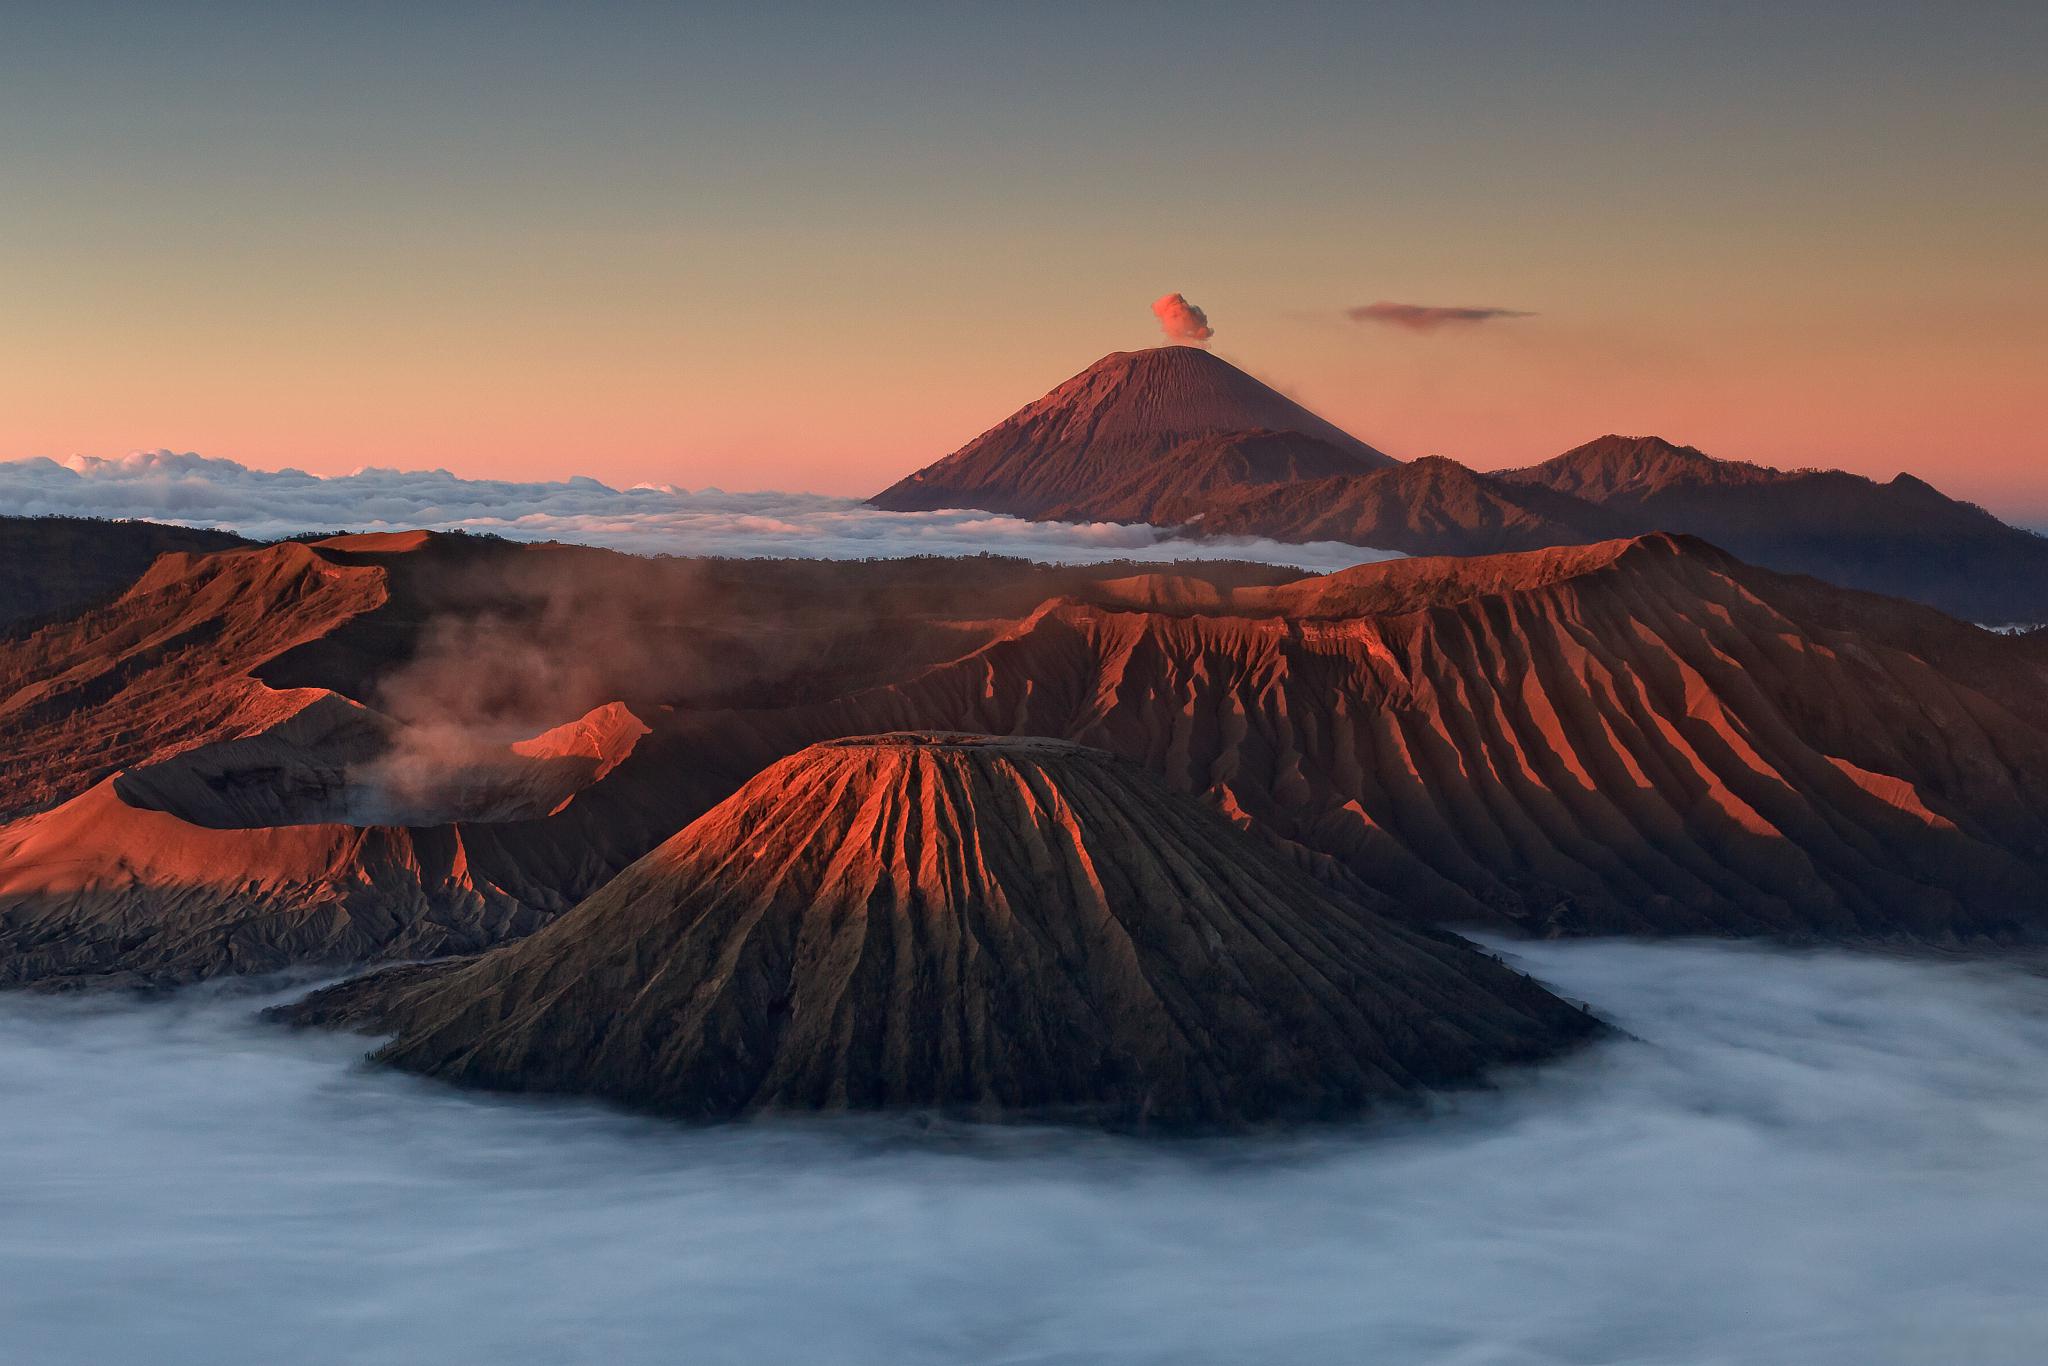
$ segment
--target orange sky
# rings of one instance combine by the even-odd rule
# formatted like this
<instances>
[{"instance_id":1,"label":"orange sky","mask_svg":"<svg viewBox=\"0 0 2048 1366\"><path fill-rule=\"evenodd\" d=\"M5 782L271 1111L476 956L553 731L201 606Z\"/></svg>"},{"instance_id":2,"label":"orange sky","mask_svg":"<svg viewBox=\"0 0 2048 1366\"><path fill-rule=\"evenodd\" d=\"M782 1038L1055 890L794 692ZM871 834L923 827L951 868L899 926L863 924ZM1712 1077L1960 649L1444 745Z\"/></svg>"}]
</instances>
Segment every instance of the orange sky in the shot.
<instances>
[{"instance_id":1,"label":"orange sky","mask_svg":"<svg viewBox=\"0 0 2048 1366\"><path fill-rule=\"evenodd\" d=\"M1532 462L1605 431L1660 434L1728 457L1916 474L2013 517L2048 525L2048 263L2042 98L2024 57L2044 26L2021 8L1964 26L1894 15L1847 30L1811 19L1538 21L1503 11L1365 18L1318 6L1255 33L1220 15L1170 31L1075 10L1065 25L989 19L789 29L610 12L575 30L457 12L326 31L314 17L191 32L144 9L93 33L30 25L0 64L11 155L1 160L0 458L170 447L275 467L444 466L464 474L869 492L962 442L1103 353L1156 341L1149 301L1176 289L1209 311L1219 352L1397 456L1442 452L1485 466ZM1343 309L1380 300L1522 309L1537 315L1419 333L1345 320Z\"/></svg>"}]
</instances>

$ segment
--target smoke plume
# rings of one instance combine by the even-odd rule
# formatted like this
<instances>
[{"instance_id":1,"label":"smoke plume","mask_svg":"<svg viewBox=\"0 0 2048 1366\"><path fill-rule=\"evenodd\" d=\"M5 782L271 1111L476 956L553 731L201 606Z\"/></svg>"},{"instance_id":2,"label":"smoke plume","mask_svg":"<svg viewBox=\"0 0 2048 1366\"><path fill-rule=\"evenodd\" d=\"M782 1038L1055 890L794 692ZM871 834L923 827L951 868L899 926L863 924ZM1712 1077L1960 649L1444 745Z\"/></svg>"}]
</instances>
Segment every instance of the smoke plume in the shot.
<instances>
[{"instance_id":1,"label":"smoke plume","mask_svg":"<svg viewBox=\"0 0 2048 1366\"><path fill-rule=\"evenodd\" d=\"M1163 332L1170 341L1178 343L1205 343L1215 334L1203 310L1189 302L1182 294L1175 292L1161 297L1152 304L1152 310L1159 321Z\"/></svg>"}]
</instances>

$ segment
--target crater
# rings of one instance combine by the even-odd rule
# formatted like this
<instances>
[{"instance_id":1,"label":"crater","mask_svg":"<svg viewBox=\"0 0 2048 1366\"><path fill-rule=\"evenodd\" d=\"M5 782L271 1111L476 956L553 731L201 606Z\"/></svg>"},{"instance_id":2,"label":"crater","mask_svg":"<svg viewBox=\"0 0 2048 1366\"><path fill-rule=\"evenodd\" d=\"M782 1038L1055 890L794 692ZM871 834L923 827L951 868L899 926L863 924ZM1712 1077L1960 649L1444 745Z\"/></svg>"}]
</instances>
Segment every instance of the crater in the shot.
<instances>
[{"instance_id":1,"label":"crater","mask_svg":"<svg viewBox=\"0 0 2048 1366\"><path fill-rule=\"evenodd\" d=\"M623 703L609 702L572 721L536 734L449 724L402 726L381 713L328 692L261 733L211 745L121 774L113 781L117 795L131 807L159 811L208 829L244 829L316 825L429 827L454 823L501 823L540 819L559 812L629 757L649 729Z\"/></svg>"}]
</instances>

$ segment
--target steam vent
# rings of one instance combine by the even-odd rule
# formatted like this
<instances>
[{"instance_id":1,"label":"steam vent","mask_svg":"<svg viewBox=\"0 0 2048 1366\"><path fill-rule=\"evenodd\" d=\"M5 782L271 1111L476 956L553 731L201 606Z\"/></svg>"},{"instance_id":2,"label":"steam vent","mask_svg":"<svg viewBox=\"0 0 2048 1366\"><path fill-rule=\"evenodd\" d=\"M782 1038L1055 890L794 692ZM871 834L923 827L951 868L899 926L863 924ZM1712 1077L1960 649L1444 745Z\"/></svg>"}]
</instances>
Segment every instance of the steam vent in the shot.
<instances>
[{"instance_id":1,"label":"steam vent","mask_svg":"<svg viewBox=\"0 0 2048 1366\"><path fill-rule=\"evenodd\" d=\"M395 1033L374 1059L470 1087L598 1096L669 1114L708 1120L779 1111L929 1110L970 1119L1075 1121L1135 1130L1211 1130L1345 1116L1379 1101L1471 1082L1493 1065L1541 1059L1601 1028L1591 1017L1462 942L1398 926L1339 900L1219 815L1110 754L1051 739L900 733L819 743L776 763L540 933L466 962L389 970L318 993L289 1012L298 1021Z\"/></svg>"}]
</instances>

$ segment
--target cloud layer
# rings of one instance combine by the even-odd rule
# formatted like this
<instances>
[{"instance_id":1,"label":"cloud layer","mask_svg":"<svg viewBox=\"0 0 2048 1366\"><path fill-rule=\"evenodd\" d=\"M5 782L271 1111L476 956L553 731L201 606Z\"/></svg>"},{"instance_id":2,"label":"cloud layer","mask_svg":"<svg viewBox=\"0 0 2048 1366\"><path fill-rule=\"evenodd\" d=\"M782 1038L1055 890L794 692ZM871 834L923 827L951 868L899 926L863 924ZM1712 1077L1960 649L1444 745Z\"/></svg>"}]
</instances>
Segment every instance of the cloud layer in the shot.
<instances>
[{"instance_id":1,"label":"cloud layer","mask_svg":"<svg viewBox=\"0 0 2048 1366\"><path fill-rule=\"evenodd\" d=\"M1470 307L1436 306L1380 301L1371 304L1347 309L1346 316L1356 322L1385 324L1413 331L1432 331L1447 325L1470 325L1495 320L1536 316L1527 311L1496 307Z\"/></svg>"},{"instance_id":2,"label":"cloud layer","mask_svg":"<svg viewBox=\"0 0 2048 1366\"><path fill-rule=\"evenodd\" d=\"M8 1174L0 1241L0 1311L11 1359L51 1366L138 1360L168 1363L672 1362L751 1363L828 1359L854 1366L975 1362L1221 1363L1800 1363L1804 1366L2038 1361L2048 1334L2048 981L2024 967L1734 946L1605 943L1515 945L1527 966L1631 1031L1565 1064L1504 1077L1498 1090L1449 1098L1429 1117L1274 1139L1166 1146L1041 1130L976 1132L855 1123L668 1126L589 1105L486 1098L355 1065L369 1042L258 1026L250 996L198 990L163 1000L0 998L0 1170Z\"/></svg>"},{"instance_id":3,"label":"cloud layer","mask_svg":"<svg viewBox=\"0 0 2048 1366\"><path fill-rule=\"evenodd\" d=\"M1163 296L1152 304L1152 309L1166 337L1175 342L1205 342L1215 335L1215 330L1209 324L1204 310L1192 304L1181 294L1176 292Z\"/></svg>"},{"instance_id":4,"label":"cloud layer","mask_svg":"<svg viewBox=\"0 0 2048 1366\"><path fill-rule=\"evenodd\" d=\"M642 553L771 557L846 558L998 553L1045 561L1080 563L1108 560L1248 559L1325 571L1393 555L1332 542L1289 545L1255 538L1175 539L1152 527L1111 524L1041 523L976 511L884 512L850 499L803 493L692 491L665 486L616 489L586 477L538 483L464 479L445 470L411 471L369 467L339 478L250 468L233 461L157 450L115 459L81 457L0 462L0 509L19 515L69 515L143 519L226 528L261 540L316 530L440 529L491 533L521 540L562 540Z\"/></svg>"}]
</instances>

